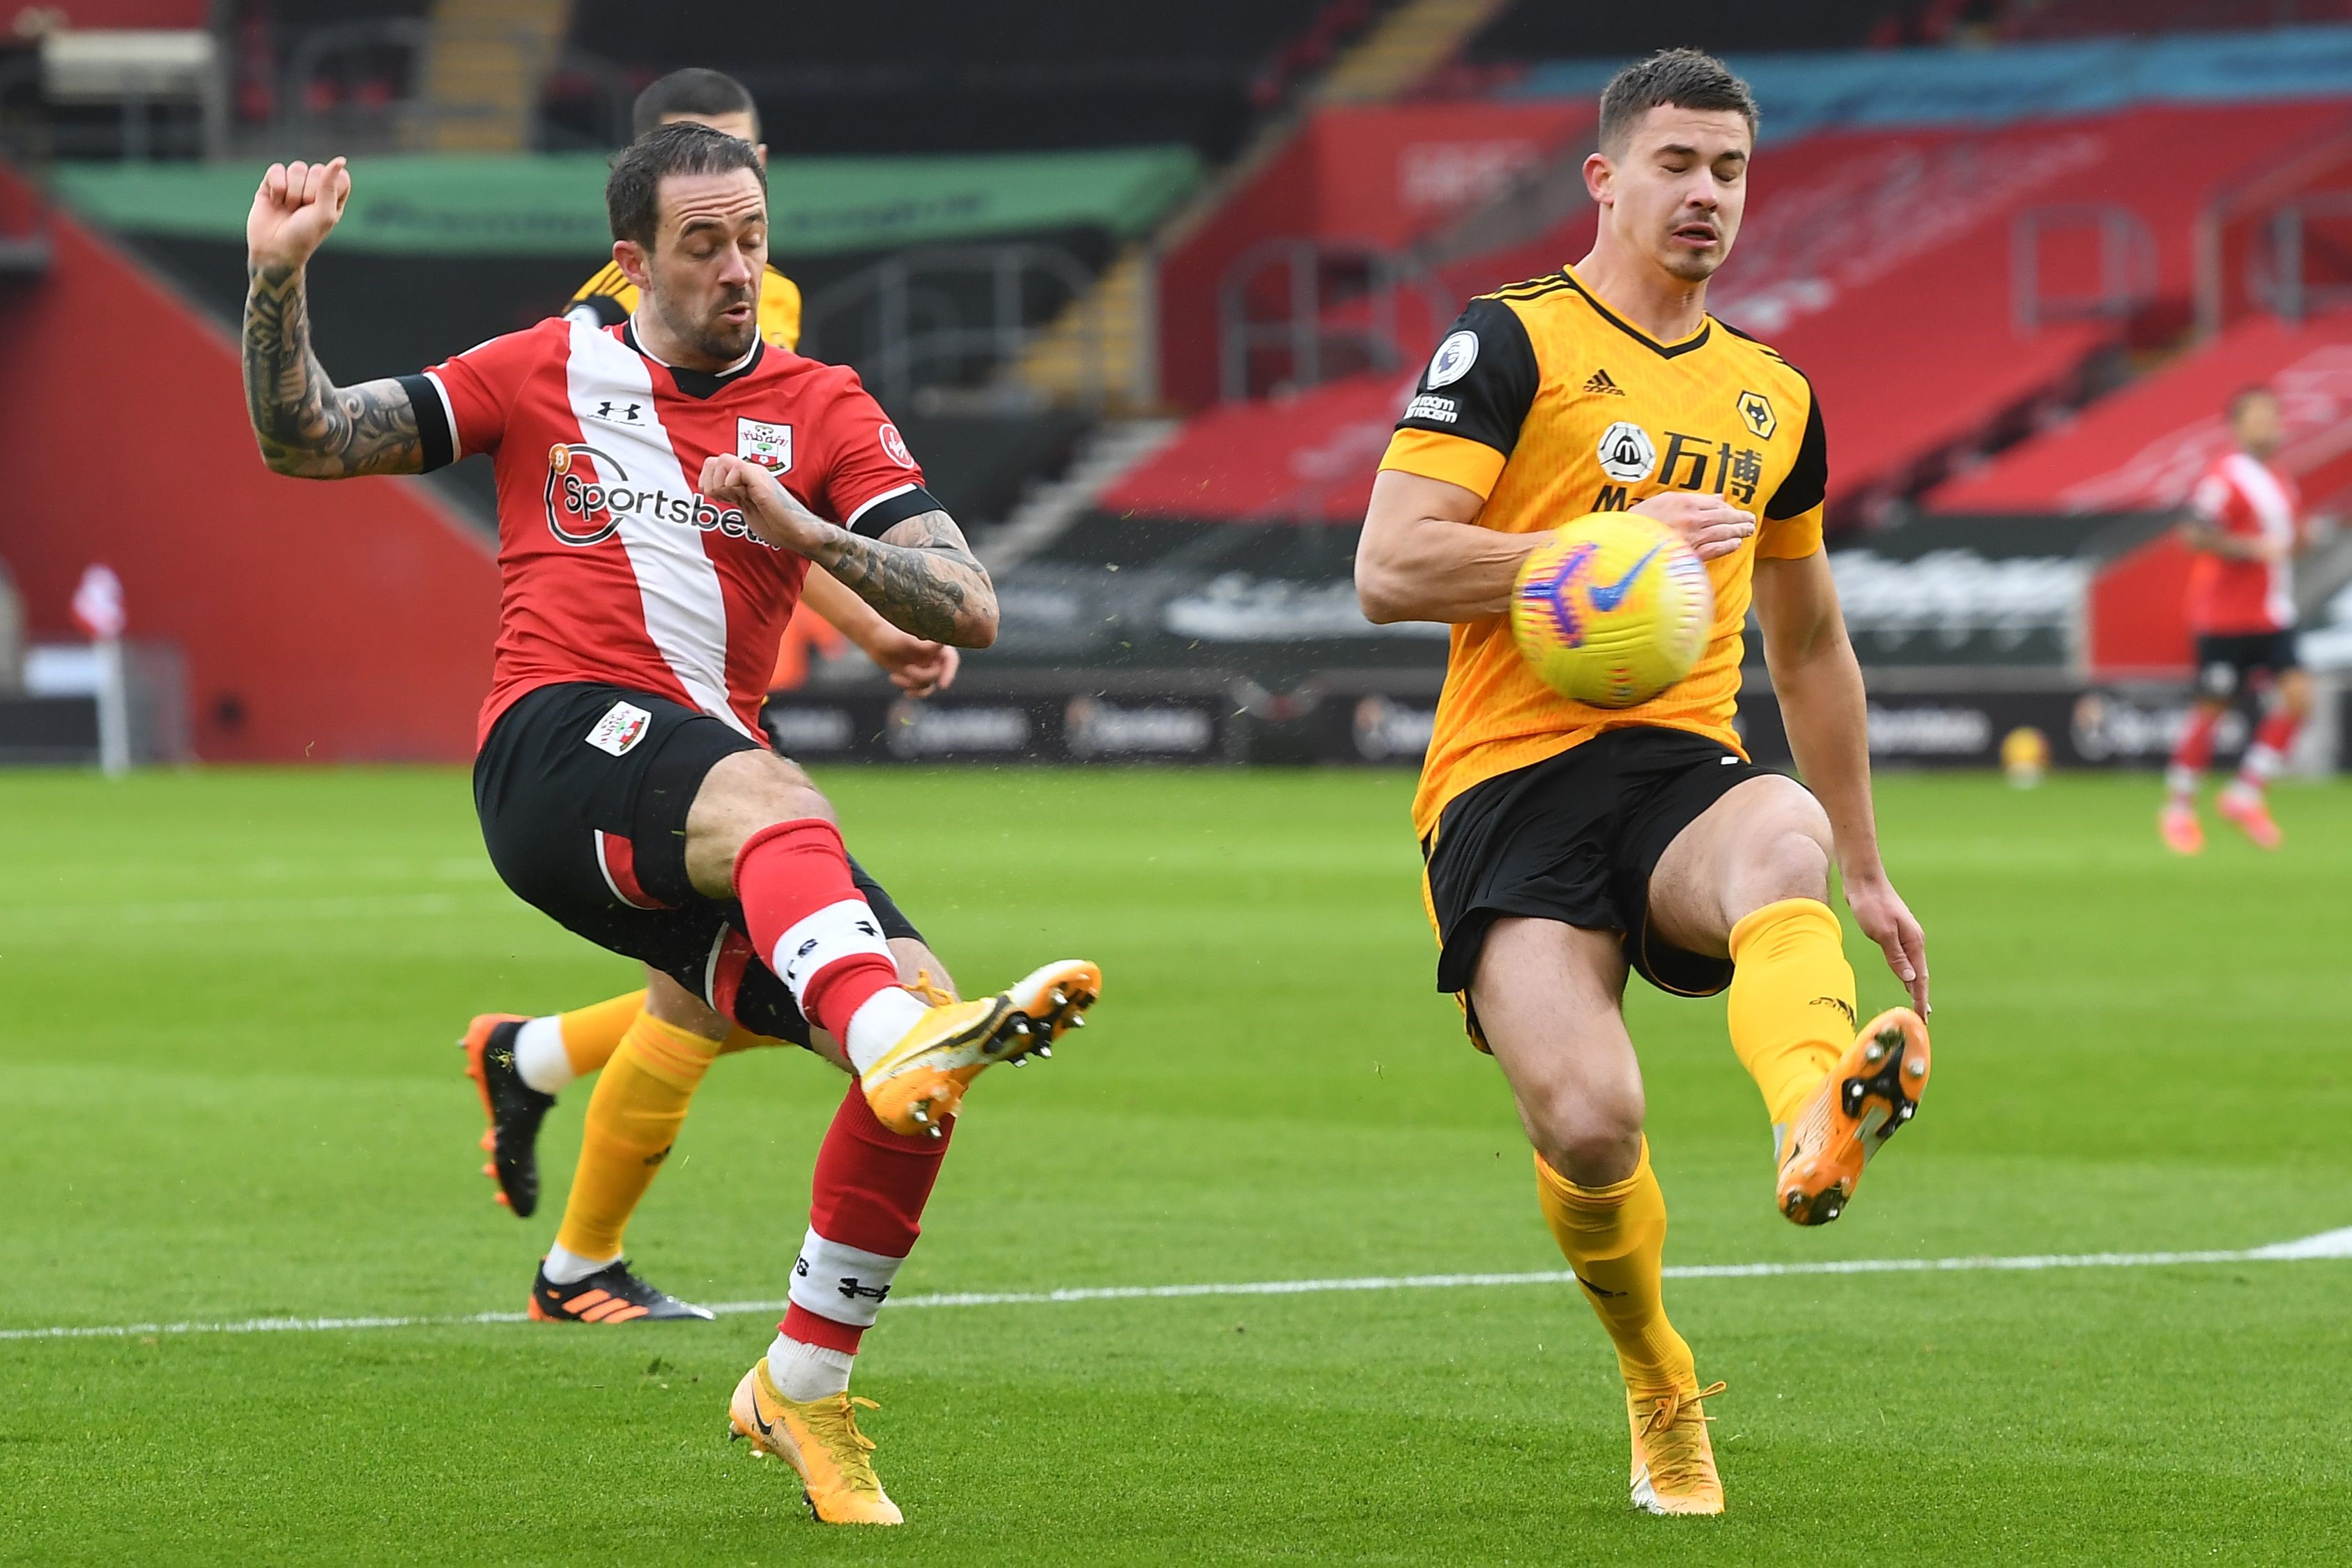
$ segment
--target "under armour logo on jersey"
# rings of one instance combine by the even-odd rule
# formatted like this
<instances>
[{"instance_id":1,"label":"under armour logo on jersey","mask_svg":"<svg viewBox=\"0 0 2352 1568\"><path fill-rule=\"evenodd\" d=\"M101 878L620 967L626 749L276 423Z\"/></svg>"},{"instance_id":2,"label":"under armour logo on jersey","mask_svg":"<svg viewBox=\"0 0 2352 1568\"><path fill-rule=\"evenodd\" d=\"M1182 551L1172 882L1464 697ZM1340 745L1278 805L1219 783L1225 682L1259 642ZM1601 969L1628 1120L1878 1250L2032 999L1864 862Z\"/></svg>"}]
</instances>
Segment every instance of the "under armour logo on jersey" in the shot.
<instances>
[{"instance_id":1,"label":"under armour logo on jersey","mask_svg":"<svg viewBox=\"0 0 2352 1568\"><path fill-rule=\"evenodd\" d=\"M603 421L633 426L643 424L642 412L644 405L637 402L620 403L614 400L605 400L599 403L593 416Z\"/></svg>"},{"instance_id":2,"label":"under armour logo on jersey","mask_svg":"<svg viewBox=\"0 0 2352 1568\"><path fill-rule=\"evenodd\" d=\"M1599 369L1582 384L1584 393L1622 396L1627 395L1622 388L1616 384L1605 369Z\"/></svg>"}]
</instances>

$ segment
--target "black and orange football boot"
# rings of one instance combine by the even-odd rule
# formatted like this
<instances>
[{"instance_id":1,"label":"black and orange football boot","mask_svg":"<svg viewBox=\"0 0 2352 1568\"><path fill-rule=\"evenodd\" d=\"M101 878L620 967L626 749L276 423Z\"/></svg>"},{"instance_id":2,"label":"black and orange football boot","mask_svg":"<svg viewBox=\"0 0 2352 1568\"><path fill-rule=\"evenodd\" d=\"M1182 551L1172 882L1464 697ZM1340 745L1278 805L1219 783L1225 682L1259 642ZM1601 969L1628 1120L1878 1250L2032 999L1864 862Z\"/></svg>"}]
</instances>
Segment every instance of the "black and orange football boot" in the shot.
<instances>
[{"instance_id":1,"label":"black and orange football boot","mask_svg":"<svg viewBox=\"0 0 2352 1568\"><path fill-rule=\"evenodd\" d=\"M559 1285L548 1280L542 1265L535 1277L527 1315L537 1321L615 1323L640 1321L688 1320L713 1321L716 1315L708 1309L681 1300L646 1283L631 1270L625 1258L619 1258L577 1281Z\"/></svg>"},{"instance_id":2,"label":"black and orange football boot","mask_svg":"<svg viewBox=\"0 0 2352 1568\"><path fill-rule=\"evenodd\" d=\"M458 1045L466 1057L466 1072L478 1089L488 1125L479 1145L492 1158L482 1166L482 1173L497 1183L496 1201L510 1208L519 1219L530 1216L538 1205L540 1187L535 1144L543 1116L555 1104L555 1097L533 1089L520 1077L515 1052L515 1037L525 1017L494 1013L475 1016Z\"/></svg>"}]
</instances>

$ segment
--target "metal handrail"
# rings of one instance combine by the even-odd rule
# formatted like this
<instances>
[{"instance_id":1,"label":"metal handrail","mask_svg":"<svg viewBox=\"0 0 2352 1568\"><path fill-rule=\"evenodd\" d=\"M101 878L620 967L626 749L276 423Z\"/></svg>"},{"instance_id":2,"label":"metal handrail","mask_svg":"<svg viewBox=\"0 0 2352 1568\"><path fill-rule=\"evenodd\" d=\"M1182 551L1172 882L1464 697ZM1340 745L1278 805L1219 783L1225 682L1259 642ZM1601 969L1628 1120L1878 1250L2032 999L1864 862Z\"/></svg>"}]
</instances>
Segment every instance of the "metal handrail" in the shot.
<instances>
[{"instance_id":1,"label":"metal handrail","mask_svg":"<svg viewBox=\"0 0 2352 1568\"><path fill-rule=\"evenodd\" d=\"M2013 321L2020 335L2031 335L2048 321L2090 320L2126 321L2154 300L2158 283L2157 248L2147 222L2130 208L2113 202L2044 204L2021 209L2012 217L2011 256ZM2095 227L2099 247L2099 289L2094 295L2048 296L2042 290L2041 245L2045 234Z\"/></svg>"},{"instance_id":2,"label":"metal handrail","mask_svg":"<svg viewBox=\"0 0 2352 1568\"><path fill-rule=\"evenodd\" d=\"M2307 226L2309 217L2352 216L2352 191L2314 192L2278 206L2270 216L2271 258L2274 270L2266 290L2250 268L2249 287L2257 299L2263 299L2275 315L2290 322L2299 322L2313 310L2352 302L2352 283L2315 286L2307 276L2306 257L2311 242Z\"/></svg>"},{"instance_id":3,"label":"metal handrail","mask_svg":"<svg viewBox=\"0 0 2352 1568\"><path fill-rule=\"evenodd\" d=\"M814 294L803 307L803 339L813 347L848 312L871 309L877 346L869 363L858 368L888 405L903 405L925 381L920 372L934 363L985 356L1003 365L1013 363L1048 326L1030 324L1024 308L1029 279L1041 276L1062 289L1066 300L1082 297L1095 283L1095 273L1076 257L1062 247L1030 240L918 248L887 258ZM1086 402L1098 405L1108 395L1107 358L1100 324L1088 320L1082 342ZM935 284L958 277L981 279L990 286L986 321L974 325L961 320L959 303Z\"/></svg>"},{"instance_id":4,"label":"metal handrail","mask_svg":"<svg viewBox=\"0 0 2352 1568\"><path fill-rule=\"evenodd\" d=\"M1439 321L1450 318L1454 307L1426 266L1414 255L1361 243L1290 237L1262 241L1235 258L1219 286L1220 395L1226 401L1240 401L1251 395L1250 371L1253 351L1267 343L1288 351L1293 384L1310 387L1323 382L1326 347L1334 340L1357 342L1377 370L1394 371L1405 363L1397 342L1397 299L1407 289L1419 290ZM1364 297L1372 320L1362 328L1335 330L1325 319L1324 270L1333 263L1361 266L1365 278ZM1250 290L1260 276L1276 265L1287 270L1286 308L1280 316L1261 320L1249 314Z\"/></svg>"}]
</instances>

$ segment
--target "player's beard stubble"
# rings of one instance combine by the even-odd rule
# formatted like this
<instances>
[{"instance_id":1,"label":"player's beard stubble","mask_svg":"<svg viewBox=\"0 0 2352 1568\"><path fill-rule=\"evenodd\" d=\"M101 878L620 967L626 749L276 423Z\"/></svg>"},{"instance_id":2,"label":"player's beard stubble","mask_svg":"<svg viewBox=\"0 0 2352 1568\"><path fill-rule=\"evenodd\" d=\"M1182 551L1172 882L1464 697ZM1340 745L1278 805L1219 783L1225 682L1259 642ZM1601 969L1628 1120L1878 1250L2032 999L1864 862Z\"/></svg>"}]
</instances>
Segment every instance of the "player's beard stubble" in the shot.
<instances>
[{"instance_id":1,"label":"player's beard stubble","mask_svg":"<svg viewBox=\"0 0 2352 1568\"><path fill-rule=\"evenodd\" d=\"M756 290L739 287L721 289L709 301L706 310L698 318L686 318L670 298L657 292L651 302L671 334L700 355L723 365L732 363L749 353L759 332ZM723 312L734 306L749 303L752 308L748 317L740 322L727 319Z\"/></svg>"}]
</instances>

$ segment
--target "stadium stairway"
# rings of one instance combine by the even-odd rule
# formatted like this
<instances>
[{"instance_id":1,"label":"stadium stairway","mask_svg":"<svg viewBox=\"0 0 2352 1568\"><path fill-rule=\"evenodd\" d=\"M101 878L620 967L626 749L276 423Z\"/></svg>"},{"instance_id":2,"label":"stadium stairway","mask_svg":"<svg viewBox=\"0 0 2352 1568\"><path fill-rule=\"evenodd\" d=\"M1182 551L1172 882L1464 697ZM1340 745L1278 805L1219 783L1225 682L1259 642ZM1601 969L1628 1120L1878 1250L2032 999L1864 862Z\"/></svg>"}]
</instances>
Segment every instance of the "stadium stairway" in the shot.
<instances>
[{"instance_id":1,"label":"stadium stairway","mask_svg":"<svg viewBox=\"0 0 2352 1568\"><path fill-rule=\"evenodd\" d=\"M1510 0L1408 0L1391 9L1299 95L1298 105L1264 124L1238 157L1149 237L1124 248L1089 290L1034 339L1007 374L1007 379L1051 401L1066 404L1100 397L1115 410L1141 414L1163 401L1157 379L1159 300L1155 282L1160 257L1181 245L1255 181L1299 136L1318 106L1392 102L1448 63Z\"/></svg>"},{"instance_id":2,"label":"stadium stairway","mask_svg":"<svg viewBox=\"0 0 2352 1568\"><path fill-rule=\"evenodd\" d=\"M435 0L428 16L430 29L420 68L422 121L415 128L414 145L438 153L527 152L541 89L572 24L572 0Z\"/></svg>"}]
</instances>

